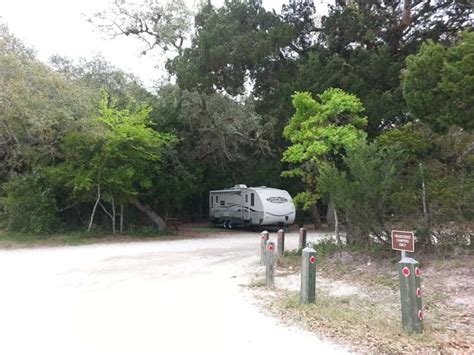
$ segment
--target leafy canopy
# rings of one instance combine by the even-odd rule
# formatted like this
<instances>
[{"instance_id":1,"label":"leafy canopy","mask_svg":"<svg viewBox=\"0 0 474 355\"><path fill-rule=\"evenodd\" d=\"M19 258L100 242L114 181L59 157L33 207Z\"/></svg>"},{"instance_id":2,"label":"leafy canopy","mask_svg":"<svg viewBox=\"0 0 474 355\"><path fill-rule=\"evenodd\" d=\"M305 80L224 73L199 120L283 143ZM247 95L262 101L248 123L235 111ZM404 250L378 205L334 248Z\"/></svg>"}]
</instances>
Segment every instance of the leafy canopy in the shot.
<instances>
[{"instance_id":1,"label":"leafy canopy","mask_svg":"<svg viewBox=\"0 0 474 355\"><path fill-rule=\"evenodd\" d=\"M352 146L343 159L343 166L340 170L333 164L326 164L322 167L319 182L322 195L327 201L332 203L337 210L341 212L345 219L350 237L363 238L373 234L383 240L389 235L389 228L386 224L386 219L393 210L394 197L400 188L399 178L402 172L403 161L400 149L386 148L375 143L369 144L363 141L358 141L356 145ZM399 211L403 211L402 207Z\"/></svg>"},{"instance_id":2,"label":"leafy canopy","mask_svg":"<svg viewBox=\"0 0 474 355\"><path fill-rule=\"evenodd\" d=\"M407 58L407 68L404 74L403 91L409 110L414 117L429 124L435 131L443 131L454 125L467 129L474 129L474 102L473 98L474 88L474 32L462 34L460 41L455 45L447 49L440 44L429 41L422 45L420 52Z\"/></svg>"},{"instance_id":3,"label":"leafy canopy","mask_svg":"<svg viewBox=\"0 0 474 355\"><path fill-rule=\"evenodd\" d=\"M19 40L9 33L8 28L0 24L0 162L0 181L5 180L9 174L25 172L34 165L46 163L53 159L58 157L57 150L59 142L66 132L79 129L92 114L96 101L90 91L81 84L66 79L36 59L33 52L22 44Z\"/></svg>"},{"instance_id":4,"label":"leafy canopy","mask_svg":"<svg viewBox=\"0 0 474 355\"><path fill-rule=\"evenodd\" d=\"M159 133L150 127L149 115L150 109L146 107L142 107L135 111L117 109L108 105L105 96L101 102L100 114L95 121L95 125L90 130L71 133L66 135L62 147L65 157L64 162L51 169L51 173L72 189L74 195L89 200L96 189L102 189L105 200L117 199L123 202L127 202L136 197L140 192L151 188L160 168L160 163L164 154L176 141L174 135Z\"/></svg>"},{"instance_id":5,"label":"leafy canopy","mask_svg":"<svg viewBox=\"0 0 474 355\"><path fill-rule=\"evenodd\" d=\"M339 89L329 89L318 96L318 100L313 99L309 93L296 93L293 97L293 102L296 112L284 130L284 135L292 143L283 154L283 161L292 164L292 168L284 172L284 176L300 176L307 187L307 191L296 198L297 202L302 202L307 208L318 199L317 177L319 167L323 164L329 162L339 165L347 150L355 146L361 139L365 139L366 135L363 129L367 123L366 117L362 116L363 108L362 104L358 98Z\"/></svg>"},{"instance_id":6,"label":"leafy canopy","mask_svg":"<svg viewBox=\"0 0 474 355\"><path fill-rule=\"evenodd\" d=\"M9 230L41 234L47 234L55 231L60 227L61 223L59 219L54 192L50 185L37 171L29 174L13 176L3 187L6 196L0 199L0 205L6 218L6 226Z\"/></svg>"}]
</instances>

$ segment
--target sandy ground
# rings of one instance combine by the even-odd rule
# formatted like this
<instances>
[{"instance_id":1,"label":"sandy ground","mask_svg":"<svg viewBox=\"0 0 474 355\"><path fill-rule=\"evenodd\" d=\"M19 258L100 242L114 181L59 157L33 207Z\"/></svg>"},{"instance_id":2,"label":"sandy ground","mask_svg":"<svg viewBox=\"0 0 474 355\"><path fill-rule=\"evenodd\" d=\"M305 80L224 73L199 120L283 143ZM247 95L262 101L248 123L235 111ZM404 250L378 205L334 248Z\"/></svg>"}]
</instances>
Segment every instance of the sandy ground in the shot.
<instances>
[{"instance_id":1,"label":"sandy ground","mask_svg":"<svg viewBox=\"0 0 474 355\"><path fill-rule=\"evenodd\" d=\"M170 241L139 242L66 247L8 250L0 251L0 354L216 354L234 354L257 353L287 354L305 352L332 354L346 352L343 348L319 339L311 333L283 326L275 319L262 314L247 287L254 272L258 267L260 239L258 233L234 232L214 238L198 238ZM286 239L287 248L296 248L297 233L289 233ZM321 236L309 234L308 241L313 241Z\"/></svg>"}]
</instances>

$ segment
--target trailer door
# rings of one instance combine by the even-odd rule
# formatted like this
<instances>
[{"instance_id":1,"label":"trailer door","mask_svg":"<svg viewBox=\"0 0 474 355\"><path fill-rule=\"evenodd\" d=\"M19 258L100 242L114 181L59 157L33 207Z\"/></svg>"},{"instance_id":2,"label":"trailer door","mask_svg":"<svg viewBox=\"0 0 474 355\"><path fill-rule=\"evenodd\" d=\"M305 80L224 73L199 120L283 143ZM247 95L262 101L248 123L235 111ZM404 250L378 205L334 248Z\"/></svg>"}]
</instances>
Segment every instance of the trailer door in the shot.
<instances>
[{"instance_id":1,"label":"trailer door","mask_svg":"<svg viewBox=\"0 0 474 355\"><path fill-rule=\"evenodd\" d=\"M243 203L242 202L243 209L243 217L244 221L248 221L250 218L250 193L247 191L243 191L242 195Z\"/></svg>"}]
</instances>

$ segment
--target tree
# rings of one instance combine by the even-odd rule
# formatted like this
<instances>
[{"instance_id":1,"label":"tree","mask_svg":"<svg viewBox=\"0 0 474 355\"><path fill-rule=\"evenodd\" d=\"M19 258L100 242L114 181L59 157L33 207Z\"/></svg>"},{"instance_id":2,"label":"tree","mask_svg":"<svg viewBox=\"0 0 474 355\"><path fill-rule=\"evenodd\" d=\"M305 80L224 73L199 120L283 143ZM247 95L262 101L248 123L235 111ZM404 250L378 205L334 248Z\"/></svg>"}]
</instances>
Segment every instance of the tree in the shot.
<instances>
[{"instance_id":1,"label":"tree","mask_svg":"<svg viewBox=\"0 0 474 355\"><path fill-rule=\"evenodd\" d=\"M126 110L120 110L108 105L105 97L101 100L100 114L89 130L68 133L65 137L62 146L64 161L56 166L49 169L49 175L56 181L72 190L72 198L88 202L94 202L87 230L91 228L96 211L99 205L110 218L113 232L115 233L117 206L129 203L134 205L148 216L156 224L162 229L166 226L164 222L153 210L140 200L143 193L151 189L160 170L160 164L167 149L171 148L176 142L175 136L157 132L150 127L149 115L150 109L146 107L142 107L135 111ZM106 207L104 203L108 203L110 207Z\"/></svg>"},{"instance_id":2,"label":"tree","mask_svg":"<svg viewBox=\"0 0 474 355\"><path fill-rule=\"evenodd\" d=\"M417 52L422 42L428 39L446 44L453 43L456 35L460 30L472 27L473 9L468 0L456 1L426 1L416 0L396 1L386 0L378 1L356 0L354 1L337 1L331 8L328 16L323 17L317 43L310 54L309 60L301 63L294 90L299 91L308 91L314 94L325 90L330 87L338 87L357 96L363 103L368 121L366 129L370 138L374 138L386 130L403 124L410 120L400 86L400 72L405 66L406 56Z\"/></svg>"},{"instance_id":3,"label":"tree","mask_svg":"<svg viewBox=\"0 0 474 355\"><path fill-rule=\"evenodd\" d=\"M342 164L338 169L334 163L327 163L322 166L319 182L322 195L327 201L332 203L335 209L340 212L346 222L346 243L371 243L371 236L375 237L380 241L387 244L390 234L391 226L386 223L394 212L403 210L394 210L394 197L399 190L404 189L399 182L399 178L403 173L403 161L401 151L395 149L379 147L376 143L369 144L361 140L347 150L347 155L342 158Z\"/></svg>"},{"instance_id":4,"label":"tree","mask_svg":"<svg viewBox=\"0 0 474 355\"><path fill-rule=\"evenodd\" d=\"M420 53L407 57L407 68L404 73L403 92L410 112L415 118L427 123L436 131L443 131L454 125L470 130L474 129L474 101L472 97L474 92L474 32L465 32L457 44L449 48L444 47L431 41L426 42L421 48Z\"/></svg>"},{"instance_id":5,"label":"tree","mask_svg":"<svg viewBox=\"0 0 474 355\"><path fill-rule=\"evenodd\" d=\"M161 1L157 0L146 0L140 4L132 1L114 0L113 6L107 10L97 13L90 19L99 29L113 37L122 36L134 36L144 43L146 47L143 51L144 54L148 51L158 47L165 52L172 50L176 51L180 56L189 33L191 25L191 13L183 0L176 0L167 2L163 5Z\"/></svg>"},{"instance_id":6,"label":"tree","mask_svg":"<svg viewBox=\"0 0 474 355\"><path fill-rule=\"evenodd\" d=\"M184 50L183 55L169 62L167 66L169 71L177 76L179 86L190 91L196 90L200 92L211 93L217 90L224 90L231 95L244 94L246 81L250 78L254 79L256 74L262 63L268 58L276 59L284 55L280 48L287 46L288 40L292 35L291 28L287 25L281 29L283 24L277 15L264 9L261 0L240 0L238 1L226 1L222 7L217 8L208 5L203 7L196 16L195 25L195 34L192 39L191 47Z\"/></svg>"},{"instance_id":7,"label":"tree","mask_svg":"<svg viewBox=\"0 0 474 355\"><path fill-rule=\"evenodd\" d=\"M87 60L82 58L76 61L57 55L50 58L50 64L54 70L64 76L70 81L81 85L88 88L99 103L102 93L106 92L110 101L113 101L115 106L120 109L133 108L140 103L145 103L151 106L156 98L154 95L144 88L142 82L132 74L123 71L117 68L100 56L95 56L92 60Z\"/></svg>"},{"instance_id":8,"label":"tree","mask_svg":"<svg viewBox=\"0 0 474 355\"><path fill-rule=\"evenodd\" d=\"M352 1L337 1L331 9L329 16L323 19L321 40L328 45L331 52L343 55L355 48L362 48L369 50L387 46L392 54L398 54L405 56L417 50L422 43L428 39L452 43L460 30L471 27L473 10L469 0L446 1L442 0L427 1L423 0L356 0Z\"/></svg>"},{"instance_id":9,"label":"tree","mask_svg":"<svg viewBox=\"0 0 474 355\"><path fill-rule=\"evenodd\" d=\"M273 167L271 161L272 153L270 143L273 138L273 121L265 119L256 113L251 102L240 102L219 93L207 94L182 90L178 86L171 85L160 89L153 117L156 129L176 135L180 140L176 147L175 155L169 157L170 166L167 170L170 178L165 180L177 186L158 193L162 197L169 196L169 206L180 205L180 201L187 199L187 206L191 205L203 215L202 208L208 204L207 191L241 182L249 184L267 184L274 179L276 174L269 173L268 166ZM179 190L178 196L173 191Z\"/></svg>"},{"instance_id":10,"label":"tree","mask_svg":"<svg viewBox=\"0 0 474 355\"><path fill-rule=\"evenodd\" d=\"M40 165L60 157L58 150L58 144L66 132L79 129L94 111L94 96L88 88L75 82L68 80L37 60L33 52L24 46L21 42L8 32L6 27L0 25L0 159L3 163L0 167L0 181L4 180L10 175L27 171L35 165Z\"/></svg>"},{"instance_id":11,"label":"tree","mask_svg":"<svg viewBox=\"0 0 474 355\"><path fill-rule=\"evenodd\" d=\"M366 135L363 129L368 121L362 116L363 106L359 99L338 89L329 89L318 96L318 100L313 99L309 93L296 93L293 97L293 104L296 111L284 131L285 137L292 143L283 154L283 161L291 164L291 169L283 172L284 176L301 178L305 184L306 191L297 195L295 201L303 205L306 210L314 205L320 197L320 191L318 180L321 166L327 163L331 163L338 167L342 164L342 160L347 150L355 146L361 139L365 139Z\"/></svg>"},{"instance_id":12,"label":"tree","mask_svg":"<svg viewBox=\"0 0 474 355\"><path fill-rule=\"evenodd\" d=\"M0 199L0 204L6 217L6 226L9 230L41 234L47 234L57 231L61 224L58 214L55 195L53 189L46 179L37 172L20 175L16 175L10 178L8 182L4 184L5 197Z\"/></svg>"}]
</instances>

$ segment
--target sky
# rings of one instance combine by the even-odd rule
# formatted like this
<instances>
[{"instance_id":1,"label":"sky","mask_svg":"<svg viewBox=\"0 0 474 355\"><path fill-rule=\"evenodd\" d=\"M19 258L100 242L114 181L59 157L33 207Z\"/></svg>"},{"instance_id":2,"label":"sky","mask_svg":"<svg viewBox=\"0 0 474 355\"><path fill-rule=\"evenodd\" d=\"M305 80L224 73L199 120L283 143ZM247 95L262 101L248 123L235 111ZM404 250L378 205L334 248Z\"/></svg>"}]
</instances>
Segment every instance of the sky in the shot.
<instances>
[{"instance_id":1,"label":"sky","mask_svg":"<svg viewBox=\"0 0 474 355\"><path fill-rule=\"evenodd\" d=\"M118 68L137 75L147 87L151 87L155 82L163 79L166 74L164 68L165 59L161 53L156 52L145 55L140 54L144 46L136 39L125 37L121 37L114 39L107 38L104 34L95 29L87 20L90 15L101 10L108 8L112 0L0 0L0 21L6 23L12 33L29 47L34 48L39 59L45 62L53 55L58 54L72 59L85 58L89 59L99 54ZM263 0L264 6L269 9L275 8L278 12L285 0ZM192 8L199 0L186 0ZM224 1L213 1L216 6ZM326 1L315 0L316 4Z\"/></svg>"}]
</instances>

